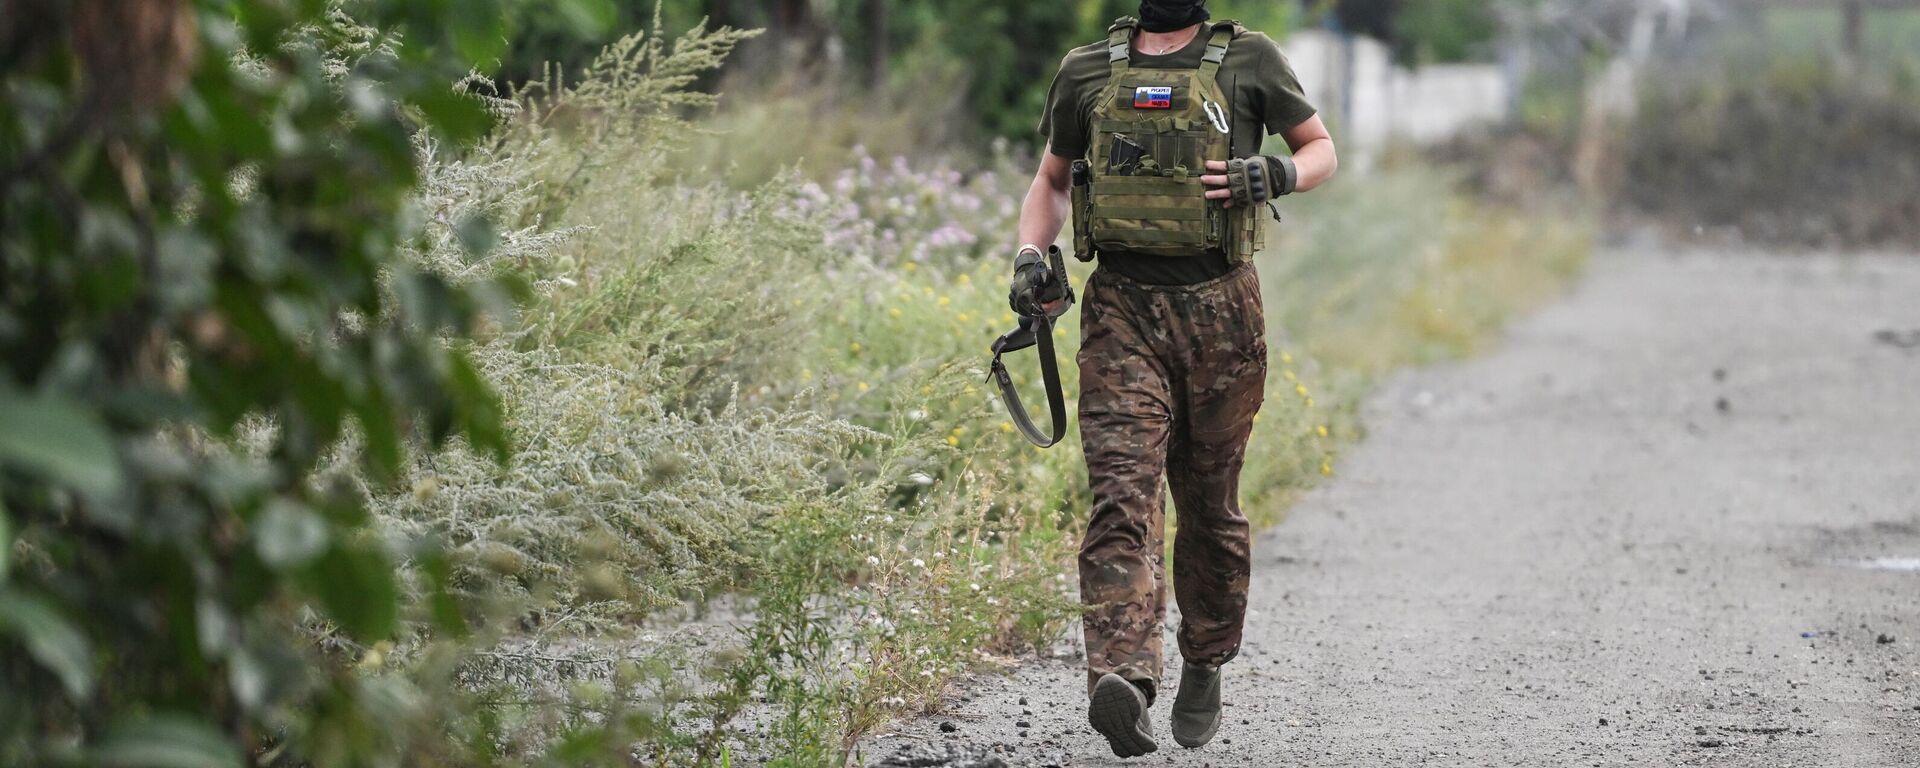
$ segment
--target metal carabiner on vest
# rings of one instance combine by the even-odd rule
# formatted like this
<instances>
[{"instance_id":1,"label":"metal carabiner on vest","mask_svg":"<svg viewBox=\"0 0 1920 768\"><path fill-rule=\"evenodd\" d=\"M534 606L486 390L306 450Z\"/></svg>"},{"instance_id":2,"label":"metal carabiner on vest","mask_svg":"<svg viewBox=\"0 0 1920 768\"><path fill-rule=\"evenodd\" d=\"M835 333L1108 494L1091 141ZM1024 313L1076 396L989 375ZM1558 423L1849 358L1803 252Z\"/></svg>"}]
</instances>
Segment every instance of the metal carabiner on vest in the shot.
<instances>
[{"instance_id":1,"label":"metal carabiner on vest","mask_svg":"<svg viewBox=\"0 0 1920 768\"><path fill-rule=\"evenodd\" d=\"M1203 103L1204 111L1215 129L1223 134L1230 134L1231 128L1224 110L1218 103L1208 100Z\"/></svg>"}]
</instances>

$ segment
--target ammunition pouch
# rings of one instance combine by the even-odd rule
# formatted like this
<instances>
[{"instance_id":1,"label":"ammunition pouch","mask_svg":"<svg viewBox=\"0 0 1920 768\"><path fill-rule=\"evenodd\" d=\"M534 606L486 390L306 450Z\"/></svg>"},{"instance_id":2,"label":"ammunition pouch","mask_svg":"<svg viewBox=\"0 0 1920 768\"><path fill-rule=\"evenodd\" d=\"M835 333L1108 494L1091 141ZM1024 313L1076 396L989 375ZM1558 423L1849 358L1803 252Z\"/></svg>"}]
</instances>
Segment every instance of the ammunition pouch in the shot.
<instances>
[{"instance_id":1,"label":"ammunition pouch","mask_svg":"<svg viewBox=\"0 0 1920 768\"><path fill-rule=\"evenodd\" d=\"M1072 180L1070 206L1074 235L1073 240L1074 256L1078 261L1091 262L1096 256L1092 231L1091 188L1091 167L1085 159L1074 161L1072 167Z\"/></svg>"}]
</instances>

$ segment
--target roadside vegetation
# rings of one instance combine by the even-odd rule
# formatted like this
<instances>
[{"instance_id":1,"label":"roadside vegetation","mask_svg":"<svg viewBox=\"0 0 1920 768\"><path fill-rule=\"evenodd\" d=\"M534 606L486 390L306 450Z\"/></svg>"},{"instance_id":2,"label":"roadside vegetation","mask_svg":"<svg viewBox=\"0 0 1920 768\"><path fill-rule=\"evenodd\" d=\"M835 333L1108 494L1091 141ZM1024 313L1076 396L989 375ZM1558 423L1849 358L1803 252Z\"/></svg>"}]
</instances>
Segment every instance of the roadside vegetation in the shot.
<instances>
[{"instance_id":1,"label":"roadside vegetation","mask_svg":"<svg viewBox=\"0 0 1920 768\"><path fill-rule=\"evenodd\" d=\"M457 58L436 59L378 124L326 110L302 124L318 134L352 125L379 176L308 179L334 195L306 200L277 184L327 166L265 139L247 146L261 175L228 178L218 136L196 136L205 172L158 211L224 211L196 195L233 187L215 202L287 222L324 210L326 240L285 234L303 279L276 283L257 259L261 219L182 215L169 226L226 240L165 242L168 268L214 270L216 291L188 294L160 320L152 359L108 347L114 328L100 325L101 359L151 362L128 385L181 398L181 410L132 411L106 371L87 379L84 354L46 355L15 330L46 295L6 291L6 417L47 443L0 442L7 480L0 526L0 682L31 697L5 697L0 762L28 764L509 765L843 765L860 737L897 714L932 709L956 673L1051 646L1075 617L1072 565L1087 499L1076 444L1038 453L1019 440L983 380L987 343L1014 322L1005 305L1006 244L1034 161L1011 146L904 157L845 147L838 163L774 165L765 178L701 171L716 98L699 87L750 33L701 27L671 37L654 29L611 44L582 74L503 90L469 78L457 97L429 90L458 76ZM1468 353L1513 314L1550 297L1583 263L1590 234L1579 218L1490 207L1460 195L1448 174L1408 164L1287 201L1276 247L1261 259L1273 332L1273 376L1243 491L1263 523L1278 521L1289 496L1331 474L1360 429L1354 409L1373 381L1395 367ZM311 93L360 94L409 58L401 41L335 13L248 31L271 76L300 76ZM63 267L55 232L5 267L80 306L106 289ZM124 211L125 167L94 179L134 237L113 264L133 263L140 219ZM343 190L392 194L394 205L369 213ZM1036 369L1024 355L1014 363L1032 392ZM9 186L9 209L41 203ZM58 390L92 381L82 402ZM153 148L182 140L154 129Z\"/></svg>"},{"instance_id":2,"label":"roadside vegetation","mask_svg":"<svg viewBox=\"0 0 1920 768\"><path fill-rule=\"evenodd\" d=\"M1840 7L1836 4L1805 7L1767 6L1699 18L1684 37L1652 45L1638 77L1615 93L1606 73L1614 56L1630 56L1624 43L1587 47L1543 56L1522 98L1516 123L1455 139L1430 155L1459 169L1479 194L1513 202L1554 195L1605 208L1616 229L1648 228L1678 240L1752 245L1793 250L1909 248L1920 241L1920 200L1907 192L1920 184L1920 64L1920 8L1864 7L1859 38L1849 44Z\"/></svg>"},{"instance_id":3,"label":"roadside vegetation","mask_svg":"<svg viewBox=\"0 0 1920 768\"><path fill-rule=\"evenodd\" d=\"M712 762L725 754L777 765L841 764L858 738L894 714L931 709L954 674L1052 644L1075 617L1071 564L1087 499L1077 445L1039 453L1019 439L984 381L986 344L1015 321L1005 306L1005 241L1030 176L1033 158L1003 146L978 154L882 156L848 148L845 167L798 165L759 184L697 172L703 159L672 148L699 128L638 105L702 99L668 74L696 68L685 52L726 36L697 34L668 46L642 36L618 45L575 85L536 89L516 104L485 154L443 163L433 177L469 180L440 199L515 201L496 210L511 233L485 264L443 263L447 275L510 273L540 287L517 329L474 350L502 396L519 455L507 472L459 451L422 457L402 492L374 500L389 529L446 537L463 556L456 581L480 592L511 592L525 610L488 668L517 683L495 700L512 752L531 755L583 723L621 723L661 762ZM1354 408L1374 378L1396 366L1463 354L1515 313L1551 296L1583 263L1589 234L1581 224L1483 207L1457 194L1449 177L1418 166L1386 171L1288 202L1279 245L1263 262L1275 326L1273 391L1260 421L1245 492L1264 523L1278 521L1288 496L1336 471L1338 452L1358 435ZM663 608L735 594L714 647L686 656ZM1038 388L1031 358L1014 361L1025 387ZM763 105L746 105L752 124L780 124Z\"/></svg>"},{"instance_id":4,"label":"roadside vegetation","mask_svg":"<svg viewBox=\"0 0 1920 768\"><path fill-rule=\"evenodd\" d=\"M1644 84L1638 117L1626 130L1624 204L1683 231L1795 247L1881 247L1920 244L1920 198L1908 192L1920 187L1920 56L1911 44L1920 25L1920 10L1874 10L1860 52L1841 53L1837 11L1770 11L1749 34L1731 35Z\"/></svg>"}]
</instances>

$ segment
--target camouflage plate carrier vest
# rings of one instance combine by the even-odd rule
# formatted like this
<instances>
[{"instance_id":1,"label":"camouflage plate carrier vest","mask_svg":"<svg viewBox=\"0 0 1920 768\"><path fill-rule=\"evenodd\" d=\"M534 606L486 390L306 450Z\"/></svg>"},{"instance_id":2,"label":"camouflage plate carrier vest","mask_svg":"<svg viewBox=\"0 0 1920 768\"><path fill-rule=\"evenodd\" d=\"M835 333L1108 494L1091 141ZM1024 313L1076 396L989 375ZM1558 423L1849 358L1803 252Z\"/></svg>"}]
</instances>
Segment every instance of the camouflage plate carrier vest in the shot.
<instances>
[{"instance_id":1,"label":"camouflage plate carrier vest","mask_svg":"<svg viewBox=\"0 0 1920 768\"><path fill-rule=\"evenodd\" d=\"M1248 261L1262 244L1261 217L1254 210L1228 209L1219 201L1205 199L1202 181L1206 161L1227 161L1233 156L1231 129L1232 107L1216 77L1239 25L1228 20L1216 23L1198 69L1133 69L1129 63L1136 20L1124 17L1109 29L1109 54L1112 71L1093 112L1089 158L1076 168L1073 200L1077 258L1090 261L1101 250L1116 249L1175 258L1198 256L1213 250L1225 251L1232 263Z\"/></svg>"}]
</instances>

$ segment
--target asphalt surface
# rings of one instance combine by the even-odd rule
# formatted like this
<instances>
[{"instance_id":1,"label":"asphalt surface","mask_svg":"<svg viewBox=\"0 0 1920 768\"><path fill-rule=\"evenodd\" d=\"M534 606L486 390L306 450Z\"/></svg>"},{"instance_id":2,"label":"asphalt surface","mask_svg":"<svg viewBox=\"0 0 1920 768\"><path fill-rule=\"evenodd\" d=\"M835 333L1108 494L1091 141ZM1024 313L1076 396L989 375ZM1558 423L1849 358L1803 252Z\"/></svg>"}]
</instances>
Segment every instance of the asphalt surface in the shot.
<instances>
[{"instance_id":1,"label":"asphalt surface","mask_svg":"<svg viewBox=\"0 0 1920 768\"><path fill-rule=\"evenodd\" d=\"M893 765L1462 766L1920 766L1920 258L1604 254L1566 300L1516 324L1499 347L1477 360L1405 372L1385 384L1366 407L1369 436L1340 462L1338 477L1300 501L1287 522L1259 537L1245 650L1226 670L1227 721L1212 746L1184 751L1166 733L1172 678L1154 709L1161 752L1123 762L1086 725L1083 681L1077 659L1047 660L967 683L944 715L896 725L863 748L870 765L902 749L985 756L976 762L895 759Z\"/></svg>"}]
</instances>

